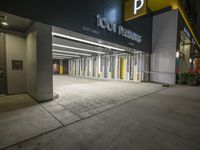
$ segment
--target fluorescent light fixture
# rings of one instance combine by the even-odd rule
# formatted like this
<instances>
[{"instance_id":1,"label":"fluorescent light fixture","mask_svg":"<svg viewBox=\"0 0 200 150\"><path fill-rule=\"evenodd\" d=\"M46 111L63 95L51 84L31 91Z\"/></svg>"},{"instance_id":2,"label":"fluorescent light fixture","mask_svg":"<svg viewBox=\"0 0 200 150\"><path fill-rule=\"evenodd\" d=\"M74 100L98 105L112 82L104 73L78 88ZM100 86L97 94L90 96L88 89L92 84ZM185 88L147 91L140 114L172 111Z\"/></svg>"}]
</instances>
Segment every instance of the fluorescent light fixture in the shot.
<instances>
[{"instance_id":1,"label":"fluorescent light fixture","mask_svg":"<svg viewBox=\"0 0 200 150\"><path fill-rule=\"evenodd\" d=\"M10 25L6 22L1 22L2 25L6 26Z\"/></svg>"},{"instance_id":2,"label":"fluorescent light fixture","mask_svg":"<svg viewBox=\"0 0 200 150\"><path fill-rule=\"evenodd\" d=\"M53 59L70 59L72 57L67 57L57 56L53 56Z\"/></svg>"},{"instance_id":3,"label":"fluorescent light fixture","mask_svg":"<svg viewBox=\"0 0 200 150\"><path fill-rule=\"evenodd\" d=\"M63 58L61 59L68 58L73 58L71 57L63 56L59 56L53 55L53 58Z\"/></svg>"},{"instance_id":4,"label":"fluorescent light fixture","mask_svg":"<svg viewBox=\"0 0 200 150\"><path fill-rule=\"evenodd\" d=\"M123 49L115 47L102 44L94 42L81 39L69 36L66 35L53 32L52 31L52 35L55 36L66 38L68 39L77 41L89 44L102 47L115 50L122 51L126 51Z\"/></svg>"},{"instance_id":5,"label":"fluorescent light fixture","mask_svg":"<svg viewBox=\"0 0 200 150\"><path fill-rule=\"evenodd\" d=\"M69 54L81 55L86 56L92 56L90 54L80 53L73 52L62 50L53 49L53 52L57 52Z\"/></svg>"},{"instance_id":6,"label":"fluorescent light fixture","mask_svg":"<svg viewBox=\"0 0 200 150\"><path fill-rule=\"evenodd\" d=\"M64 45L56 44L51 44L54 46L60 47L64 48L77 50L81 51L85 51L90 52L101 54L106 54L103 52L97 51L86 49L75 47L68 46Z\"/></svg>"},{"instance_id":7,"label":"fluorescent light fixture","mask_svg":"<svg viewBox=\"0 0 200 150\"><path fill-rule=\"evenodd\" d=\"M76 55L72 55L62 54L54 53L52 54L56 56L60 56L73 57L81 57Z\"/></svg>"}]
</instances>

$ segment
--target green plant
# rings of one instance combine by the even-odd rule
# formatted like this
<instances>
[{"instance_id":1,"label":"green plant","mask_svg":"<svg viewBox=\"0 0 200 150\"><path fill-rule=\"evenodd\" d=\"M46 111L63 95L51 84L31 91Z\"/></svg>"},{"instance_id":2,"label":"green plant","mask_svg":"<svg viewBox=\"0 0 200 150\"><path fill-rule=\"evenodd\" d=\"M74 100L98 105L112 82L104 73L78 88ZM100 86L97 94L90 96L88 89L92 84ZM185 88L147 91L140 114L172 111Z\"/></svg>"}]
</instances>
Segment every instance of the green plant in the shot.
<instances>
[{"instance_id":1,"label":"green plant","mask_svg":"<svg viewBox=\"0 0 200 150\"><path fill-rule=\"evenodd\" d=\"M185 85L196 86L200 86L200 74L196 73L180 73L182 74L178 74L177 77L177 83L181 85Z\"/></svg>"}]
</instances>

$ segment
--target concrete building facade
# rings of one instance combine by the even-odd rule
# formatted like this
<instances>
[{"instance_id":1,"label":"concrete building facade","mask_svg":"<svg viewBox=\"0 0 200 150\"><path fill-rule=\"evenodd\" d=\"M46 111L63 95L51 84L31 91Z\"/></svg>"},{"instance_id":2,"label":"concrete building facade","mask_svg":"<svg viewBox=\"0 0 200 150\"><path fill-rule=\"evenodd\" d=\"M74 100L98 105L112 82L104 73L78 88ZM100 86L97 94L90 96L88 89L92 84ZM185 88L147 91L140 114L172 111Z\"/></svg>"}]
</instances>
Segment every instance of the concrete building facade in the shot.
<instances>
[{"instance_id":1,"label":"concrete building facade","mask_svg":"<svg viewBox=\"0 0 200 150\"><path fill-rule=\"evenodd\" d=\"M197 60L190 55L194 51L199 51L198 41L182 15L180 9L173 6L167 6L156 11L144 0L144 4L140 7L144 9L140 13L138 7L138 14L134 14L134 9L129 12L131 10L125 8L127 3L131 6L136 1L110 0L106 1L100 0L96 1L88 0L89 1L63 2L53 2L47 6L42 2L25 2L17 7L13 7L17 2L6 1L0 8L2 18L0 30L1 34L1 67L1 83L0 94L13 94L26 92L39 101L44 101L53 99L53 74L64 74L94 78L122 80L131 80L139 82L148 81L169 84L176 84L176 74L182 72L189 72L192 66ZM127 13L132 15L124 18ZM7 21L9 25L2 25Z\"/></svg>"}]
</instances>

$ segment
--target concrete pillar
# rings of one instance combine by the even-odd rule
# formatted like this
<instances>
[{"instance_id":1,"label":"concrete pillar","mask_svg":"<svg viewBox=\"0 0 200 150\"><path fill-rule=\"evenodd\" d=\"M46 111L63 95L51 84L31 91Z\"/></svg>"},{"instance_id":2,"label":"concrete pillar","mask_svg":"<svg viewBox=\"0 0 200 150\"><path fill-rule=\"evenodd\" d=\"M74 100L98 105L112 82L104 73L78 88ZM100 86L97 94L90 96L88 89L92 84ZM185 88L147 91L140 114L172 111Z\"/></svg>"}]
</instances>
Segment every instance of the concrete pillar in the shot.
<instances>
[{"instance_id":1,"label":"concrete pillar","mask_svg":"<svg viewBox=\"0 0 200 150\"><path fill-rule=\"evenodd\" d=\"M107 70L108 74L108 78L111 79L112 78L111 67L111 59L110 55L106 58L108 58L108 62L107 66L108 64L107 68L108 66Z\"/></svg>"},{"instance_id":2,"label":"concrete pillar","mask_svg":"<svg viewBox=\"0 0 200 150\"><path fill-rule=\"evenodd\" d=\"M52 62L52 27L48 25L36 22L31 26L31 27L27 33L27 85L27 92L38 101L43 101L52 100L53 98L53 83Z\"/></svg>"},{"instance_id":3,"label":"concrete pillar","mask_svg":"<svg viewBox=\"0 0 200 150\"><path fill-rule=\"evenodd\" d=\"M126 79L129 80L130 80L130 54L127 54L127 75Z\"/></svg>"},{"instance_id":4,"label":"concrete pillar","mask_svg":"<svg viewBox=\"0 0 200 150\"><path fill-rule=\"evenodd\" d=\"M115 74L114 72L115 76L114 74L116 80L117 78L118 80L118 55L116 55L115 58Z\"/></svg>"},{"instance_id":5,"label":"concrete pillar","mask_svg":"<svg viewBox=\"0 0 200 150\"><path fill-rule=\"evenodd\" d=\"M101 55L99 55L98 58L98 64L97 62L98 66L97 65L98 72L98 77L102 77L101 68Z\"/></svg>"},{"instance_id":6,"label":"concrete pillar","mask_svg":"<svg viewBox=\"0 0 200 150\"><path fill-rule=\"evenodd\" d=\"M92 77L92 58L89 58L89 77Z\"/></svg>"}]
</instances>

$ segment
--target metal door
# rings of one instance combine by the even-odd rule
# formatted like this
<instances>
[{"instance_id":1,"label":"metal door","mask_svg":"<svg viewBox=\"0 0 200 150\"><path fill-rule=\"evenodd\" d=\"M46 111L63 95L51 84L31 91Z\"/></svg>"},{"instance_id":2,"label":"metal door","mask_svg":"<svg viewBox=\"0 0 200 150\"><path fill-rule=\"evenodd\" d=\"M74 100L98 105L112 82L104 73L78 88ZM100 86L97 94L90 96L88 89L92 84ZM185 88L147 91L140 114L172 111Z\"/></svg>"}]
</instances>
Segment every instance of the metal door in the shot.
<instances>
[{"instance_id":1,"label":"metal door","mask_svg":"<svg viewBox=\"0 0 200 150\"><path fill-rule=\"evenodd\" d=\"M0 95L5 94L6 94L7 90L6 89L6 59L5 44L5 35L4 33L0 33Z\"/></svg>"}]
</instances>

